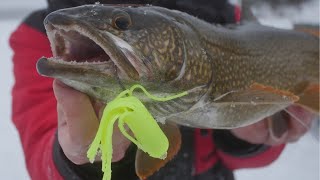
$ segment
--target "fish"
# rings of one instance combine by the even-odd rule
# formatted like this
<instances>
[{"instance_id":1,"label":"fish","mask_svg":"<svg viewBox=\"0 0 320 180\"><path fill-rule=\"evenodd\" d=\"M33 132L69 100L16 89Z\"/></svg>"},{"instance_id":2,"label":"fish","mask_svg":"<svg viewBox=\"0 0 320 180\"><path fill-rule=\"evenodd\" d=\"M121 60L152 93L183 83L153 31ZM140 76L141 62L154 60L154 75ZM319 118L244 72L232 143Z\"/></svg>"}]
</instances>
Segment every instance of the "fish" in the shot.
<instances>
[{"instance_id":1,"label":"fish","mask_svg":"<svg viewBox=\"0 0 320 180\"><path fill-rule=\"evenodd\" d=\"M285 30L264 26L254 22L245 22L238 24L223 26L209 23L183 12L150 5L111 5L95 4L59 10L49 14L45 19L44 23L54 57L41 57L37 63L37 71L41 75L58 79L69 86L87 94L95 99L106 103L110 101L121 92L135 84L139 84L145 87L151 94L161 97L172 95L182 92L188 92L186 96L164 102L155 102L145 97L142 92L135 93L159 123L169 137L170 145L168 159L160 163L156 160L151 160L145 155L138 153L136 167L138 176L143 179L152 174L161 167L177 153L181 140L177 128L172 128L172 124L197 128L222 129L231 129L249 125L275 114L293 104L301 106L312 112L319 113L319 38L308 34L291 30Z\"/></svg>"}]
</instances>

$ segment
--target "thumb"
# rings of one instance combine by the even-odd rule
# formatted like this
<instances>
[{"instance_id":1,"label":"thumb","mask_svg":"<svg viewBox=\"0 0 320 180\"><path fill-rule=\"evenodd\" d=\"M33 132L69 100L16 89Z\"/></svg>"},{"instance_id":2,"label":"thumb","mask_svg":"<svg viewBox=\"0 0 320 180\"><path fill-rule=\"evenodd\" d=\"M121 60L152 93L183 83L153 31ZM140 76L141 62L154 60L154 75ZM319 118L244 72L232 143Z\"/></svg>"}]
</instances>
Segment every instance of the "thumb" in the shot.
<instances>
[{"instance_id":1,"label":"thumb","mask_svg":"<svg viewBox=\"0 0 320 180\"><path fill-rule=\"evenodd\" d=\"M57 100L58 108L58 127L60 132L65 134L69 136L70 140L74 143L85 145L89 145L94 137L97 131L99 124L99 122L94 109L88 96L74 89L67 86L58 80L54 80L53 87L54 93Z\"/></svg>"}]
</instances>

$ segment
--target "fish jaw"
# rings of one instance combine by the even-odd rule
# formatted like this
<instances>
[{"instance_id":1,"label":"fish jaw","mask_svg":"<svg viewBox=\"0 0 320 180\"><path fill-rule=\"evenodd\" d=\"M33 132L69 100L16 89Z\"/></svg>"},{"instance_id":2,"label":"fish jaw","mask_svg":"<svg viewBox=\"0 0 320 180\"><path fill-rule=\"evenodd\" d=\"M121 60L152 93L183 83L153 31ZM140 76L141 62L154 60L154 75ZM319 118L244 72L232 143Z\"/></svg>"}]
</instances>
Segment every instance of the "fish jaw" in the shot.
<instances>
[{"instance_id":1,"label":"fish jaw","mask_svg":"<svg viewBox=\"0 0 320 180\"><path fill-rule=\"evenodd\" d=\"M179 37L180 31L178 31L179 27L170 23L173 18L163 15L155 8L148 9L111 6L97 5L88 5L72 8L59 10L48 15L44 21L45 26L52 50L53 54L53 58L41 58L38 63L37 67L39 74L59 79L69 85L79 90L78 85L75 87L75 84L85 84L92 88L97 88L102 89L112 83L112 87L119 86L126 88L138 83L144 86L154 94L160 94L165 93L169 94L189 90L204 84L190 82L186 83L180 80L185 71L184 62L187 57L183 40L174 37ZM132 19L132 24L130 29L126 30L120 30L114 27L114 20L120 15L125 14ZM140 12L147 12L149 16L157 18L157 22ZM81 92L88 93L86 89Z\"/></svg>"},{"instance_id":2,"label":"fish jaw","mask_svg":"<svg viewBox=\"0 0 320 180\"><path fill-rule=\"evenodd\" d=\"M150 68L144 65L134 49L124 40L109 32L100 30L81 20L77 17L64 13L66 11L62 10L49 14L46 18L44 22L47 33L53 54L53 58L40 58L37 64L38 73L44 76L56 78L77 89L86 93L93 94L88 92L95 88L99 90L101 94L94 93L94 98L104 99L104 95L108 94L109 88L114 92L114 88L121 90L119 85L120 80L127 83L138 81L142 77L146 77L151 78L152 74ZM101 93L102 89L106 89L105 92Z\"/></svg>"}]
</instances>

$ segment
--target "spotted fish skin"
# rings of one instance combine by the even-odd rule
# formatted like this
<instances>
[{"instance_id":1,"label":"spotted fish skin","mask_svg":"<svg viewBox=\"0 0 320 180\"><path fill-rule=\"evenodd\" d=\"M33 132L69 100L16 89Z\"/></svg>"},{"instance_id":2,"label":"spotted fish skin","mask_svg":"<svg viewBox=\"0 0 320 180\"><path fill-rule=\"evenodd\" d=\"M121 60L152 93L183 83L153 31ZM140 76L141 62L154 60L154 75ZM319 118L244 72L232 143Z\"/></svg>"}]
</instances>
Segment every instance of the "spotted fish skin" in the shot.
<instances>
[{"instance_id":1,"label":"spotted fish skin","mask_svg":"<svg viewBox=\"0 0 320 180\"><path fill-rule=\"evenodd\" d=\"M88 5L79 7L61 10L52 13L45 19L45 24L54 55L58 60L43 58L39 60L37 67L40 74L60 79L65 83L102 101L109 101L125 88L137 83L146 87L152 94L160 96L170 95L187 90L188 95L178 99L166 102L154 102L137 93L150 111L160 121L165 120L172 121L178 124L195 127L214 128L235 128L256 122L279 111L296 102L299 96L312 84L319 84L319 38L299 32L287 30L282 30L253 23L246 23L224 27L208 23L197 18L181 12L153 6L122 6ZM81 51L87 51L102 57L108 55L110 59L103 64L96 63L78 64L85 58L75 55ZM253 89L252 84L258 84L268 88ZM77 63L65 63L74 59ZM91 48L80 44L89 44ZM84 57L92 57L84 53Z\"/></svg>"}]
</instances>

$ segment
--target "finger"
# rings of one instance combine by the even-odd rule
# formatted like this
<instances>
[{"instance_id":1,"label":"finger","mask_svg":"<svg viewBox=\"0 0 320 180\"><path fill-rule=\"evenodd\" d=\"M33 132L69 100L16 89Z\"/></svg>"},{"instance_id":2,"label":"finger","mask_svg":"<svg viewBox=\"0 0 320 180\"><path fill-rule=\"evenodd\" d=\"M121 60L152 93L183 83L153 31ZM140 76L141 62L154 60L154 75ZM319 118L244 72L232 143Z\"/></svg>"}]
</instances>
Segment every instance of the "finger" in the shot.
<instances>
[{"instance_id":1,"label":"finger","mask_svg":"<svg viewBox=\"0 0 320 180\"><path fill-rule=\"evenodd\" d=\"M102 102L94 100L92 100L92 104L96 115L98 118L98 120L101 120L103 113L104 110L106 106L106 104Z\"/></svg>"},{"instance_id":2,"label":"finger","mask_svg":"<svg viewBox=\"0 0 320 180\"><path fill-rule=\"evenodd\" d=\"M288 122L290 118L289 113L288 115L285 111L281 111L276 113L269 118L268 123L270 131L270 136L275 139L283 137L284 133L287 133L288 131Z\"/></svg>"},{"instance_id":3,"label":"finger","mask_svg":"<svg viewBox=\"0 0 320 180\"><path fill-rule=\"evenodd\" d=\"M277 145L285 143L288 135L288 131L289 127L288 122L290 118L289 114L288 114L284 111L282 111L275 114L268 118L268 122L269 136L265 144L270 145Z\"/></svg>"},{"instance_id":4,"label":"finger","mask_svg":"<svg viewBox=\"0 0 320 180\"><path fill-rule=\"evenodd\" d=\"M279 145L285 143L288 135L288 129L284 130L281 130L281 134L275 134L274 127L274 126L278 124L273 124L273 125L271 124L275 122L274 121L271 116L267 121L268 121L268 128L269 132L267 140L264 143L264 144L272 146ZM282 119L277 119L281 121L281 123L285 123L285 126L288 128L287 118L286 120L283 116Z\"/></svg>"},{"instance_id":5,"label":"finger","mask_svg":"<svg viewBox=\"0 0 320 180\"><path fill-rule=\"evenodd\" d=\"M250 143L254 144L258 144L265 143L267 140L269 136L268 125L266 120L263 120L253 124L245 127L237 128L230 131L237 137Z\"/></svg>"},{"instance_id":6,"label":"finger","mask_svg":"<svg viewBox=\"0 0 320 180\"><path fill-rule=\"evenodd\" d=\"M53 84L53 88L55 96L57 100L58 106L58 126L66 125L68 129L70 139L76 143L85 145L89 145L94 137L98 128L99 122L97 118L94 110L88 96L65 85L61 81L55 80Z\"/></svg>"},{"instance_id":7,"label":"finger","mask_svg":"<svg viewBox=\"0 0 320 180\"><path fill-rule=\"evenodd\" d=\"M112 158L112 162L116 162L122 159L125 155L125 153L131 143L121 132L118 126L118 122L114 124L114 129L112 139L113 142L112 142L114 149Z\"/></svg>"},{"instance_id":8,"label":"finger","mask_svg":"<svg viewBox=\"0 0 320 180\"><path fill-rule=\"evenodd\" d=\"M291 114L289 124L289 130L287 140L289 142L294 142L296 141L302 136L310 129L312 122L313 118L314 120L314 115L311 113L298 106L292 106L288 108L288 112Z\"/></svg>"}]
</instances>

